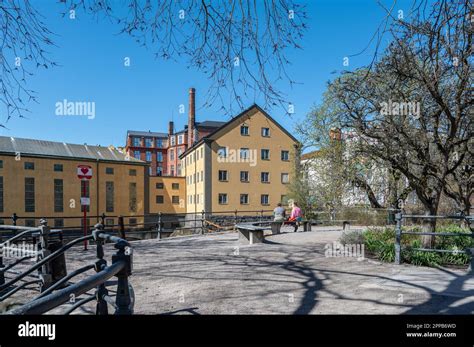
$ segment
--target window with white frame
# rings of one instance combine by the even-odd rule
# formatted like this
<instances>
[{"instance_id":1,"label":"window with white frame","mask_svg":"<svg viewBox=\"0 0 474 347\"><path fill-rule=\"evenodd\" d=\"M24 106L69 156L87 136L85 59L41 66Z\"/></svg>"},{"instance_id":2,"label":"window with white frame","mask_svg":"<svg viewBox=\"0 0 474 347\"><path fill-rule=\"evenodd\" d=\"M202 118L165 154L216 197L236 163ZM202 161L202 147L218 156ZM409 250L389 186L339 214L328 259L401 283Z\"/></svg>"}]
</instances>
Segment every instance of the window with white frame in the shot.
<instances>
[{"instance_id":1,"label":"window with white frame","mask_svg":"<svg viewBox=\"0 0 474 347\"><path fill-rule=\"evenodd\" d=\"M228 202L228 195L225 193L219 193L218 196L218 203L221 204L227 204Z\"/></svg>"}]
</instances>

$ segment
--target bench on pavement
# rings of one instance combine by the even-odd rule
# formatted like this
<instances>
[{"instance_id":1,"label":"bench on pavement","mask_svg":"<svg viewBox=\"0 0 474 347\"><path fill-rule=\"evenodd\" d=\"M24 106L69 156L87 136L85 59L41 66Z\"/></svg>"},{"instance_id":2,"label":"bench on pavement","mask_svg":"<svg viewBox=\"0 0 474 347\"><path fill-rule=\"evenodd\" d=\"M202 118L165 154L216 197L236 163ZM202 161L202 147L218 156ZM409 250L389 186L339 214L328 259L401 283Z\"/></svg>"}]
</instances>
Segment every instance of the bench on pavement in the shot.
<instances>
[{"instance_id":1,"label":"bench on pavement","mask_svg":"<svg viewBox=\"0 0 474 347\"><path fill-rule=\"evenodd\" d=\"M250 244L262 243L264 239L264 231L270 229L270 224L273 226L274 221L270 223L266 222L263 223L259 222L252 223L243 223L235 225L239 235L239 243Z\"/></svg>"}]
</instances>

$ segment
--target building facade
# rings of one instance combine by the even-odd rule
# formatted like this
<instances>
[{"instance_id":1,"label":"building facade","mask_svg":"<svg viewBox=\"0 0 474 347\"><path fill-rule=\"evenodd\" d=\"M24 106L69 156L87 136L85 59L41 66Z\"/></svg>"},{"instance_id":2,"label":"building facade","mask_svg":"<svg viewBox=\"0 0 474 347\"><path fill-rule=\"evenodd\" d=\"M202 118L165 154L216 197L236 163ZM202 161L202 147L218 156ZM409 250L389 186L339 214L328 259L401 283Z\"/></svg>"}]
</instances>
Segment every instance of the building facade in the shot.
<instances>
[{"instance_id":1,"label":"building facade","mask_svg":"<svg viewBox=\"0 0 474 347\"><path fill-rule=\"evenodd\" d=\"M149 165L148 172L150 176L160 176L168 174L167 152L168 146L168 136L166 133L139 131L132 131L130 129L127 133L126 145L125 149L128 156L148 163Z\"/></svg>"},{"instance_id":2,"label":"building facade","mask_svg":"<svg viewBox=\"0 0 474 347\"><path fill-rule=\"evenodd\" d=\"M236 211L257 211L270 209L279 202L286 200L288 186L294 169L296 154L299 147L298 141L263 110L258 105L254 105L198 141L181 156L185 172L186 186L186 212L191 213Z\"/></svg>"},{"instance_id":3,"label":"building facade","mask_svg":"<svg viewBox=\"0 0 474 347\"><path fill-rule=\"evenodd\" d=\"M86 208L88 216L98 216L105 213L107 217L107 224L117 224L117 215L131 216L130 224L142 222L143 218L134 216L141 216L146 212L145 195L145 186L147 174L147 164L129 157L113 148L8 137L0 137L0 208L1 224L11 224L11 215L15 214L19 217L17 225L32 226L38 225L39 218L46 217L51 227L74 227L82 225L83 208ZM92 179L82 182L77 176L77 165L89 165L92 169ZM81 207L81 199L84 188L91 205ZM88 222L91 226L100 220L96 217Z\"/></svg>"},{"instance_id":4,"label":"building facade","mask_svg":"<svg viewBox=\"0 0 474 347\"><path fill-rule=\"evenodd\" d=\"M146 162L150 163L149 172L150 176L165 176L180 177L184 176L181 160L178 158L190 147L189 144L193 144L214 131L226 122L210 121L196 122L195 88L189 88L188 124L181 130L175 131L174 126L174 122L170 121L168 125L168 133L152 132L128 130L125 149L128 155Z\"/></svg>"},{"instance_id":5,"label":"building facade","mask_svg":"<svg viewBox=\"0 0 474 347\"><path fill-rule=\"evenodd\" d=\"M168 176L170 177L149 176L149 213L154 214L160 213L169 214L177 214L184 213L186 209L185 206L185 189L186 189L184 177L176 177Z\"/></svg>"}]
</instances>

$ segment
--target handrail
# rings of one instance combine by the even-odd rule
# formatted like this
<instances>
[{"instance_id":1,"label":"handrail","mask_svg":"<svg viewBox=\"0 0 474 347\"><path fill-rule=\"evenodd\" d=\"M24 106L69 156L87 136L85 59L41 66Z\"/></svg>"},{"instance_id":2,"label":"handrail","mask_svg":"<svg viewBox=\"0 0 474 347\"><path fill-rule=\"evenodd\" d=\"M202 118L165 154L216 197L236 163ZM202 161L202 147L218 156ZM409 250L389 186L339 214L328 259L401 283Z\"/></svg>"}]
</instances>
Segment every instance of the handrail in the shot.
<instances>
[{"instance_id":1,"label":"handrail","mask_svg":"<svg viewBox=\"0 0 474 347\"><path fill-rule=\"evenodd\" d=\"M16 315L27 314L31 315L36 314L42 314L69 301L72 294L77 297L83 294L106 281L121 271L126 267L126 263L124 261L120 261L113 264L101 271L79 282L50 294L46 296L30 302L17 309L7 312L10 314Z\"/></svg>"},{"instance_id":2,"label":"handrail","mask_svg":"<svg viewBox=\"0 0 474 347\"><path fill-rule=\"evenodd\" d=\"M68 243L46 257L40 261L36 263L24 272L15 278L8 282L0 286L0 291L1 291L17 282L24 277L29 274L36 270L45 264L54 259L62 254L67 250L76 244L85 241L83 240L88 240L93 239L93 235L88 235L90 236L85 236L74 240Z\"/></svg>"},{"instance_id":3,"label":"handrail","mask_svg":"<svg viewBox=\"0 0 474 347\"><path fill-rule=\"evenodd\" d=\"M116 314L132 314L134 301L130 297L133 292L129 286L128 277L131 273L132 267L131 249L127 241L119 237L104 233L102 224L97 224L91 235L86 236L75 239L48 255L8 282L0 286L0 290L8 288L41 267L63 254L74 245L86 240L95 240L97 248L97 261L93 264L84 266L68 274L53 284L37 297L22 306L7 313L12 314L42 314L65 303L70 300L71 295L78 297L96 287L96 294L90 298L82 299L75 303L67 312L71 312L78 307L96 298L98 303L96 311L97 314L107 314L107 298L110 302L105 282L115 275L118 279L117 283L115 311ZM112 257L112 263L109 267L104 259L103 244L108 241L113 243L117 251ZM64 288L58 289L72 278L95 267L96 273L76 283L68 285ZM5 295L9 296L32 283L28 282L12 289ZM42 239L42 244L47 244L47 239ZM45 232L43 236L47 236L49 232ZM41 282L41 278L34 282Z\"/></svg>"}]
</instances>

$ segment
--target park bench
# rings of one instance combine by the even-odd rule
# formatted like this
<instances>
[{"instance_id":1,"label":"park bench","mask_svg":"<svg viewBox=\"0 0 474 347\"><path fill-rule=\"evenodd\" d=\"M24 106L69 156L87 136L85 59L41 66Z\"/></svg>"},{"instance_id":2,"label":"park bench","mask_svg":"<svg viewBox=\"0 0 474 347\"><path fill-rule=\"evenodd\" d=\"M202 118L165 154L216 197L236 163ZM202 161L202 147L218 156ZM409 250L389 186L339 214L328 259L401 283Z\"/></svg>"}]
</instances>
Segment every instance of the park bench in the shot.
<instances>
[{"instance_id":1,"label":"park bench","mask_svg":"<svg viewBox=\"0 0 474 347\"><path fill-rule=\"evenodd\" d=\"M264 230L269 228L257 225L259 223L241 223L243 224L237 225L237 229L239 234L239 242L242 243L254 244L257 243L262 243L264 239Z\"/></svg>"}]
</instances>

